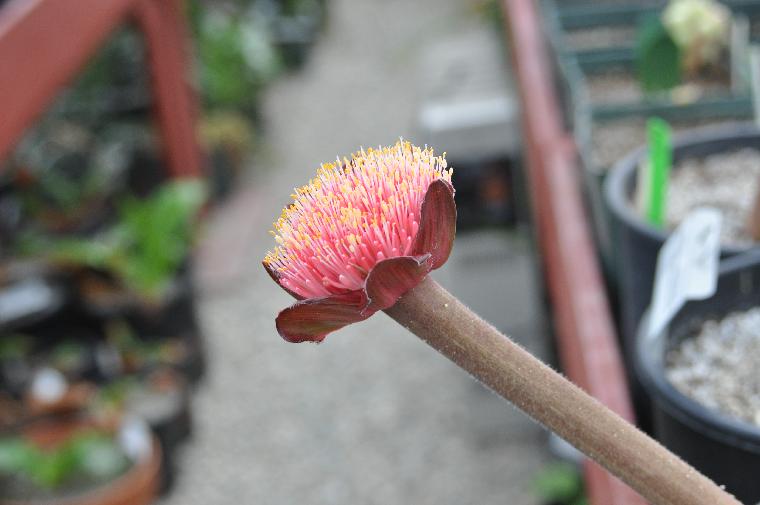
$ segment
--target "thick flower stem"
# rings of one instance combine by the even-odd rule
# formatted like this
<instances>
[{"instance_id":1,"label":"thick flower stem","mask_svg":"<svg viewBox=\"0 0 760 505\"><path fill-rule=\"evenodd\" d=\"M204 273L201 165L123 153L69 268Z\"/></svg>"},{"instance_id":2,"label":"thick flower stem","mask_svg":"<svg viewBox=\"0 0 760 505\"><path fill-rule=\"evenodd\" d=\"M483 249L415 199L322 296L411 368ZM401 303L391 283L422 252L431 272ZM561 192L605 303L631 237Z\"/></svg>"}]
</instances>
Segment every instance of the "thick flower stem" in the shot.
<instances>
[{"instance_id":1,"label":"thick flower stem","mask_svg":"<svg viewBox=\"0 0 760 505\"><path fill-rule=\"evenodd\" d=\"M654 505L741 505L736 499L662 446L534 357L475 314L429 277L399 299L395 305L385 311L390 316L497 393L514 404L533 418L553 431L620 478Z\"/></svg>"}]
</instances>

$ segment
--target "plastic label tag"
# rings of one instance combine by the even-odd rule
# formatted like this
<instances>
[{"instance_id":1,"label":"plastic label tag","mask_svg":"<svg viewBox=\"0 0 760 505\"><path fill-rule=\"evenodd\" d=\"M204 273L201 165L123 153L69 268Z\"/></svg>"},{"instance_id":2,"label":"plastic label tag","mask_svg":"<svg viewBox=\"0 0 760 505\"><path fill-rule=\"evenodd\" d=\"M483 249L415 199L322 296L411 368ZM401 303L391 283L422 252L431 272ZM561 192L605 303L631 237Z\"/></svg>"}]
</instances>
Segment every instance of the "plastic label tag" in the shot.
<instances>
[{"instance_id":1,"label":"plastic label tag","mask_svg":"<svg viewBox=\"0 0 760 505\"><path fill-rule=\"evenodd\" d=\"M0 323L7 323L20 318L42 311L51 304L56 302L56 292L43 282L35 279L32 279L23 281L12 286L0 293Z\"/></svg>"},{"instance_id":2,"label":"plastic label tag","mask_svg":"<svg viewBox=\"0 0 760 505\"><path fill-rule=\"evenodd\" d=\"M64 396L68 388L67 379L58 371L51 368L43 368L36 373L31 384L31 394L36 400L42 403L51 404L60 401Z\"/></svg>"},{"instance_id":3,"label":"plastic label tag","mask_svg":"<svg viewBox=\"0 0 760 505\"><path fill-rule=\"evenodd\" d=\"M136 416L128 416L123 420L118 433L118 440L122 449L131 460L136 462L148 460L152 452L152 447L151 430L147 423L142 419Z\"/></svg>"},{"instance_id":4,"label":"plastic label tag","mask_svg":"<svg viewBox=\"0 0 760 505\"><path fill-rule=\"evenodd\" d=\"M720 248L720 233L722 218L721 213L716 209L704 207L692 211L673 233L660 250L658 257L652 303L649 312L649 323L647 335L651 336L659 334L667 325L670 320L687 300L705 299L713 295L716 289Z\"/></svg>"}]
</instances>

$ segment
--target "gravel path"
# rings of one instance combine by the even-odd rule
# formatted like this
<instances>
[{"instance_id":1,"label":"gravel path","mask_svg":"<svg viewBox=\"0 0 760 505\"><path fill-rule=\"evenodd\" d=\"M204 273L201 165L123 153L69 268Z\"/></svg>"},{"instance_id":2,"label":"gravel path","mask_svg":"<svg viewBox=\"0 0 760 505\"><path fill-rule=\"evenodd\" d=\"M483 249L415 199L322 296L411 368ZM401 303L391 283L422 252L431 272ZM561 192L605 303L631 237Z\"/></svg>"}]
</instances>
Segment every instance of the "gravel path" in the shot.
<instances>
[{"instance_id":1,"label":"gravel path","mask_svg":"<svg viewBox=\"0 0 760 505\"><path fill-rule=\"evenodd\" d=\"M196 396L196 436L184 451L178 484L164 505L243 503L270 504L536 504L529 482L546 460L544 432L515 409L486 390L382 314L332 335L321 346L285 344L274 331L274 315L293 301L270 281L259 262L272 243L267 231L295 186L305 182L320 162L363 146L391 143L401 135L414 141L416 58L425 44L475 23L464 2L453 0L400 1L332 0L328 28L305 70L274 85L265 103L268 122L267 151L256 162L257 173L250 188L212 218L206 248L201 256L202 318L210 346L210 373ZM537 308L532 259L524 237L504 232L487 231L459 235L451 261L435 277L478 311L538 354L544 354L545 332Z\"/></svg>"}]
</instances>

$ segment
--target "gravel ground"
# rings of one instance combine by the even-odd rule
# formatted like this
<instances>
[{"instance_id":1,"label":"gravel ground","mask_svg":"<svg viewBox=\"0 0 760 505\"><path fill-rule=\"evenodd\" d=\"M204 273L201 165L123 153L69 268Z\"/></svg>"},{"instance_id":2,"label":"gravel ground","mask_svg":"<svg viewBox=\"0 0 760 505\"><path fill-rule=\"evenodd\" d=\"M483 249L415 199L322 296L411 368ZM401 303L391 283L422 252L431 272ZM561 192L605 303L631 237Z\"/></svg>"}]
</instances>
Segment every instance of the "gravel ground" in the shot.
<instances>
[{"instance_id":1,"label":"gravel ground","mask_svg":"<svg viewBox=\"0 0 760 505\"><path fill-rule=\"evenodd\" d=\"M667 355L666 364L668 378L679 391L708 407L718 410L728 415L760 426L760 376L757 372L757 365L760 360L760 307L743 312L735 312L718 321L709 321L704 324L697 335L684 341Z\"/></svg>"},{"instance_id":2,"label":"gravel ground","mask_svg":"<svg viewBox=\"0 0 760 505\"><path fill-rule=\"evenodd\" d=\"M196 397L196 435L181 457L179 481L164 505L240 503L277 504L489 504L536 505L529 482L546 460L544 432L515 409L486 390L382 314L332 335L321 345L284 343L274 331L274 315L293 301L269 280L259 262L272 243L267 231L295 186L304 183L320 162L363 146L391 143L401 135L414 141L415 87L415 57L425 45L456 30L478 29L464 1L448 0L400 1L332 0L328 28L303 72L282 80L269 91L265 104L268 147L256 162L257 172L250 187L211 219L206 245L199 258L202 293L201 314L210 350L210 373ZM531 255L523 236L497 231L460 234L451 260L435 277L472 307L539 355L545 354L544 315L538 311Z\"/></svg>"}]
</instances>

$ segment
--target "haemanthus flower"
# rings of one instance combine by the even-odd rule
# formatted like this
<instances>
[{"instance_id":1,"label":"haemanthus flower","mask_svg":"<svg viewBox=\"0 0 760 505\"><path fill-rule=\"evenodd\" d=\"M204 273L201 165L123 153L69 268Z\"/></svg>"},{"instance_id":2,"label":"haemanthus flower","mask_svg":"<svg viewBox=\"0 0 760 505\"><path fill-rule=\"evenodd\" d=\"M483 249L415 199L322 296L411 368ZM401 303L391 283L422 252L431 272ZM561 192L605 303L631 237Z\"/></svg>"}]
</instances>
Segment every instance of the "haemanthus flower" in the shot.
<instances>
[{"instance_id":1,"label":"haemanthus flower","mask_svg":"<svg viewBox=\"0 0 760 505\"><path fill-rule=\"evenodd\" d=\"M295 190L293 203L284 209L273 231L278 246L265 257L263 265L277 283L299 301L277 315L277 328L282 337L291 342L320 341L329 333L348 324L366 319L377 311L391 307L399 297L418 284L429 272L445 263L452 248L455 231L456 212L451 175L444 156L436 156L430 148L421 149L403 140L390 147L362 150L336 163L323 164L309 184Z\"/></svg>"},{"instance_id":2,"label":"haemanthus flower","mask_svg":"<svg viewBox=\"0 0 760 505\"><path fill-rule=\"evenodd\" d=\"M363 150L336 164L324 164L310 184L296 190L293 203L284 210L274 229L279 246L267 255L263 265L276 282L299 301L277 315L277 330L288 342L321 341L329 332L367 318L379 309L498 393L629 484L655 505L741 505L735 498L537 359L470 310L426 274L446 262L453 243L456 215L451 175L443 157L436 157L430 149L421 149L402 141L390 148Z\"/></svg>"}]
</instances>

